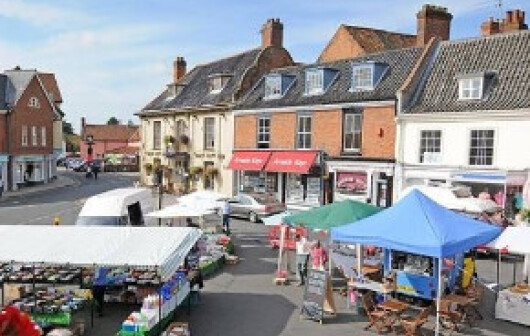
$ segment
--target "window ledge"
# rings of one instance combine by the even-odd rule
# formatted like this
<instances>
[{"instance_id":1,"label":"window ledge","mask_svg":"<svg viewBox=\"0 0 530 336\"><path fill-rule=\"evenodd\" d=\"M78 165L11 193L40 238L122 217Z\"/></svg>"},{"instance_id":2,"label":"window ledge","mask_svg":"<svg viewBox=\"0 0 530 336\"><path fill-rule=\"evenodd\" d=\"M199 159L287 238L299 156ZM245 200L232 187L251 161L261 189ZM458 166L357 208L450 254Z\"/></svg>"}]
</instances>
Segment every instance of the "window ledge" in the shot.
<instances>
[{"instance_id":1,"label":"window ledge","mask_svg":"<svg viewBox=\"0 0 530 336\"><path fill-rule=\"evenodd\" d=\"M360 150L358 151L348 151L342 150L341 155L342 156L362 156L362 154Z\"/></svg>"},{"instance_id":2,"label":"window ledge","mask_svg":"<svg viewBox=\"0 0 530 336\"><path fill-rule=\"evenodd\" d=\"M347 91L352 92L369 92L374 90L376 88L374 87L356 87L354 88L352 87Z\"/></svg>"},{"instance_id":3,"label":"window ledge","mask_svg":"<svg viewBox=\"0 0 530 336\"><path fill-rule=\"evenodd\" d=\"M279 99L283 97L283 95L279 94L273 94L275 95L264 96L263 100L274 100Z\"/></svg>"},{"instance_id":4,"label":"window ledge","mask_svg":"<svg viewBox=\"0 0 530 336\"><path fill-rule=\"evenodd\" d=\"M306 92L302 95L305 96L318 96L323 94L326 92L323 90L319 90L317 91L310 92Z\"/></svg>"}]
</instances>

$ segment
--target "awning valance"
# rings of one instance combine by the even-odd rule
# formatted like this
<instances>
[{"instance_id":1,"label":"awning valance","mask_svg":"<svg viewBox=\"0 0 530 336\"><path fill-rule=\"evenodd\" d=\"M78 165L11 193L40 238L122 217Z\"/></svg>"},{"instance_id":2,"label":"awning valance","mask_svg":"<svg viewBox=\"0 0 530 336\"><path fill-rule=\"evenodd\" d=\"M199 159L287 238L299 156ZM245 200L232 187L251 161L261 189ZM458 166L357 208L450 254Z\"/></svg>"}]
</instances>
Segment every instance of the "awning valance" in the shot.
<instances>
[{"instance_id":1,"label":"awning valance","mask_svg":"<svg viewBox=\"0 0 530 336\"><path fill-rule=\"evenodd\" d=\"M293 173L306 174L314 163L319 152L313 151L279 151L277 152L273 152L264 170L270 172L278 172Z\"/></svg>"},{"instance_id":2,"label":"awning valance","mask_svg":"<svg viewBox=\"0 0 530 336\"><path fill-rule=\"evenodd\" d=\"M264 167L268 160L271 155L271 152L265 151L239 151L234 153L228 167L234 170L259 171L263 170Z\"/></svg>"}]
</instances>

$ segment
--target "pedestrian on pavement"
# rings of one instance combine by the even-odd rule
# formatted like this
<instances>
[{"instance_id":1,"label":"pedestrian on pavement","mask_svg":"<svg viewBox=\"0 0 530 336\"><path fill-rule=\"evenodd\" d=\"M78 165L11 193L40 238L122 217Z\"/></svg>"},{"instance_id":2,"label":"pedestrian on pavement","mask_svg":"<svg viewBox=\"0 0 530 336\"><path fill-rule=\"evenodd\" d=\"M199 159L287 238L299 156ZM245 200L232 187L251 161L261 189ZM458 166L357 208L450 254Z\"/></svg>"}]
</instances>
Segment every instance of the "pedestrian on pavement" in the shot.
<instances>
[{"instance_id":1,"label":"pedestrian on pavement","mask_svg":"<svg viewBox=\"0 0 530 336\"><path fill-rule=\"evenodd\" d=\"M315 269L324 270L325 262L326 264L328 258L327 253L327 251L321 245L320 241L318 239L313 249L311 255L312 261L312 265L313 269Z\"/></svg>"},{"instance_id":2,"label":"pedestrian on pavement","mask_svg":"<svg viewBox=\"0 0 530 336\"><path fill-rule=\"evenodd\" d=\"M4 185L3 180L1 174L0 177L0 197L1 199L4 189Z\"/></svg>"},{"instance_id":3,"label":"pedestrian on pavement","mask_svg":"<svg viewBox=\"0 0 530 336\"><path fill-rule=\"evenodd\" d=\"M99 267L95 269L94 280L92 290L93 297L96 303L96 309L99 317L103 316L104 299L107 282L108 268Z\"/></svg>"},{"instance_id":4,"label":"pedestrian on pavement","mask_svg":"<svg viewBox=\"0 0 530 336\"><path fill-rule=\"evenodd\" d=\"M93 166L92 169L94 175L94 179L97 180L99 171L99 167L97 166Z\"/></svg>"},{"instance_id":5,"label":"pedestrian on pavement","mask_svg":"<svg viewBox=\"0 0 530 336\"><path fill-rule=\"evenodd\" d=\"M230 204L228 200L229 199L225 199L221 207L222 220L223 226L223 230L226 234L230 234L230 227L229 229L230 221L230 215L231 211Z\"/></svg>"},{"instance_id":6,"label":"pedestrian on pavement","mask_svg":"<svg viewBox=\"0 0 530 336\"><path fill-rule=\"evenodd\" d=\"M305 236L301 236L300 234L296 234L296 257L297 267L299 282L298 286L302 286L305 284L305 280L307 276L307 267L310 253L309 249L309 245Z\"/></svg>"}]
</instances>

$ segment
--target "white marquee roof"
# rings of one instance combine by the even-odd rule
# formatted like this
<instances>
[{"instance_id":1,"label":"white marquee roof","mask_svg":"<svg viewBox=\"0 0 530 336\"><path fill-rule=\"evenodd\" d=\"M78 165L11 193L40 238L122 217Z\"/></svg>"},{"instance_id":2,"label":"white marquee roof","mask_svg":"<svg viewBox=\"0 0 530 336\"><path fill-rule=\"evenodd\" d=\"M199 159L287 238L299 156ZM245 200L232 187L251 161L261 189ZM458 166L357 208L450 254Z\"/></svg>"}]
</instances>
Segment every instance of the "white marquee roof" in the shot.
<instances>
[{"instance_id":1,"label":"white marquee roof","mask_svg":"<svg viewBox=\"0 0 530 336\"><path fill-rule=\"evenodd\" d=\"M201 231L195 228L179 227L113 227L91 226L49 226L27 225L0 226L0 236L3 240L0 244L0 261L5 262L58 264L65 264L83 266L104 266L157 267L162 278L166 279L172 275L184 261L185 257L201 235Z\"/></svg>"}]
</instances>

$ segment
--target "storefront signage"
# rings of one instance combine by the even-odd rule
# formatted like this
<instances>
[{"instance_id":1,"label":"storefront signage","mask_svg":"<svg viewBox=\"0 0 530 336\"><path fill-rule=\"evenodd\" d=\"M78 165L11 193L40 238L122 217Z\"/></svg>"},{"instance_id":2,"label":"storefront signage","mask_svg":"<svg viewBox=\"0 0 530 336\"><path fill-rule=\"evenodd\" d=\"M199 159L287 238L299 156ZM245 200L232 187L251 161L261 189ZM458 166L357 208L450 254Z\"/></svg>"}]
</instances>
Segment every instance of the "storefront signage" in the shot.
<instances>
[{"instance_id":1,"label":"storefront signage","mask_svg":"<svg viewBox=\"0 0 530 336\"><path fill-rule=\"evenodd\" d=\"M250 151L242 151L234 153L234 154L229 164L229 168L236 170L261 171L267 162L271 154L270 152Z\"/></svg>"},{"instance_id":2,"label":"storefront signage","mask_svg":"<svg viewBox=\"0 0 530 336\"><path fill-rule=\"evenodd\" d=\"M323 304L326 293L327 279L327 273L324 271L311 269L308 273L307 280L301 309L301 313L304 317L318 321L322 321L323 317Z\"/></svg>"},{"instance_id":3,"label":"storefront signage","mask_svg":"<svg viewBox=\"0 0 530 336\"><path fill-rule=\"evenodd\" d=\"M266 171L277 172L296 173L303 174L307 174L309 170L315 161L318 153L316 152L288 151L284 151L280 152L274 152L271 157L265 168Z\"/></svg>"}]
</instances>

